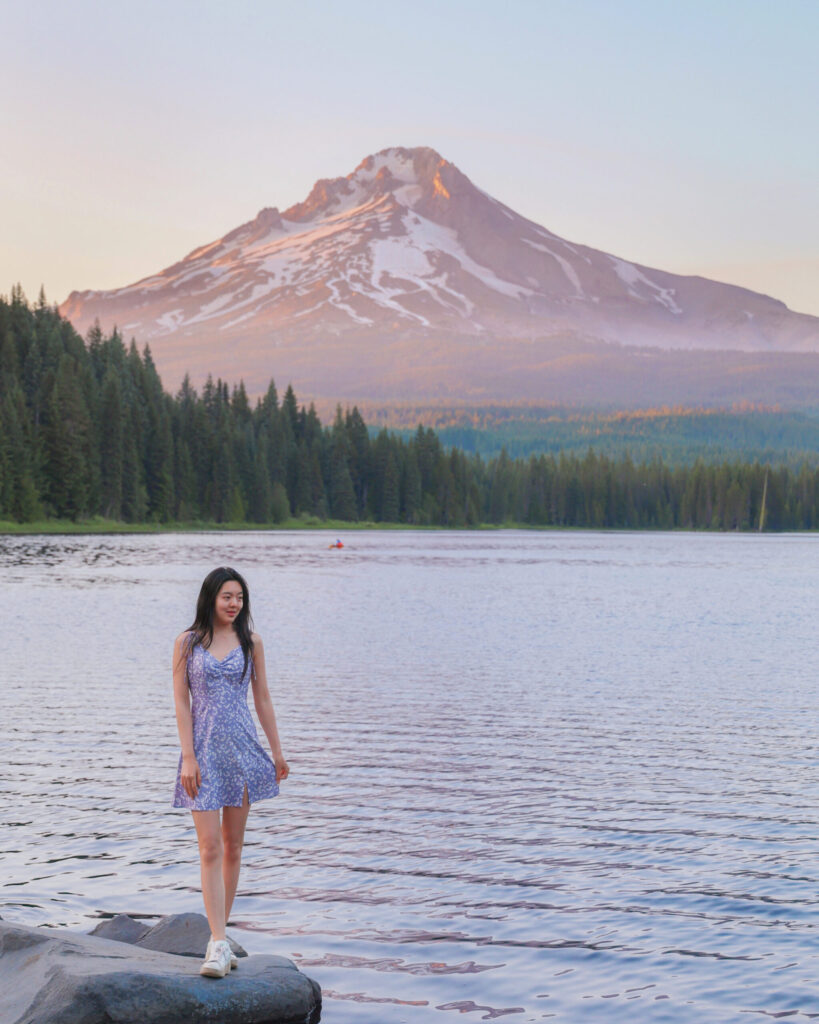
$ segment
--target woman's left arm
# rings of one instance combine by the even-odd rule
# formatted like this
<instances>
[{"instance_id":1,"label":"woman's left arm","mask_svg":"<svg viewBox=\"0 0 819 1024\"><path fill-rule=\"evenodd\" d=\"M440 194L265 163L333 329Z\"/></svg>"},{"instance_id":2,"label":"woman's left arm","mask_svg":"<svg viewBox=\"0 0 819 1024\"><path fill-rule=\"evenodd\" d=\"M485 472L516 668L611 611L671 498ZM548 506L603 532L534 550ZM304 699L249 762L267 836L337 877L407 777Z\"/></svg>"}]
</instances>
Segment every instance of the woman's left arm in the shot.
<instances>
[{"instance_id":1,"label":"woman's left arm","mask_svg":"<svg viewBox=\"0 0 819 1024\"><path fill-rule=\"evenodd\" d=\"M263 644L260 637L254 633L252 637L253 641L253 665L251 679L255 708L261 725L270 745L275 766L277 782L287 778L289 774L289 767L282 753L275 714L267 683Z\"/></svg>"}]
</instances>

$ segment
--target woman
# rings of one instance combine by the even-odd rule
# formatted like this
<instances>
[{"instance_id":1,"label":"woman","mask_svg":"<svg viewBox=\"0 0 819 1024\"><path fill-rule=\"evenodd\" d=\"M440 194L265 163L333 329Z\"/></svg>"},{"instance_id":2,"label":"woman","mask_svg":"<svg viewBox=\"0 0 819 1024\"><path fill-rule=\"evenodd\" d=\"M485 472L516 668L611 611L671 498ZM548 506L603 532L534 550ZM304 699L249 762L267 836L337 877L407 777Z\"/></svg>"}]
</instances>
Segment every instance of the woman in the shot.
<instances>
[{"instance_id":1,"label":"woman","mask_svg":"<svg viewBox=\"0 0 819 1024\"><path fill-rule=\"evenodd\" d=\"M203 899L212 935L199 973L212 977L223 977L239 964L226 939L225 931L237 886L245 827L250 805L260 799L279 795L279 782L289 776L289 768L282 755L275 715L267 684L262 639L252 631L247 583L239 573L228 567L219 567L207 575L199 592L194 623L176 639L173 660L174 696L181 751L172 806L191 809L198 838ZM252 683L255 709L272 751L272 760L260 745L247 703L248 683Z\"/></svg>"}]
</instances>

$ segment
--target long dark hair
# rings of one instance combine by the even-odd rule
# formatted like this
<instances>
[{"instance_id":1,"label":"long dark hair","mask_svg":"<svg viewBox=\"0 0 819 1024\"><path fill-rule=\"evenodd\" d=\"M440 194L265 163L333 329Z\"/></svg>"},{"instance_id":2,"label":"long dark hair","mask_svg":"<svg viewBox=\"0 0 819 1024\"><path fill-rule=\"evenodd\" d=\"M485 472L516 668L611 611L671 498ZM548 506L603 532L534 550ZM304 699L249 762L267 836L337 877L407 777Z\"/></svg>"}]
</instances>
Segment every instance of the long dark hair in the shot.
<instances>
[{"instance_id":1,"label":"long dark hair","mask_svg":"<svg viewBox=\"0 0 819 1024\"><path fill-rule=\"evenodd\" d=\"M222 566L214 569L204 579L198 597L194 622L188 629L190 633L187 643L187 652L190 653L196 644L201 644L206 648L210 647L213 637L214 608L217 595L224 584L229 581L234 581L240 584L243 594L243 605L233 624L243 651L244 659L242 678L244 677L253 648L253 642L251 636L253 624L250 612L249 591L245 579L234 568Z\"/></svg>"}]
</instances>

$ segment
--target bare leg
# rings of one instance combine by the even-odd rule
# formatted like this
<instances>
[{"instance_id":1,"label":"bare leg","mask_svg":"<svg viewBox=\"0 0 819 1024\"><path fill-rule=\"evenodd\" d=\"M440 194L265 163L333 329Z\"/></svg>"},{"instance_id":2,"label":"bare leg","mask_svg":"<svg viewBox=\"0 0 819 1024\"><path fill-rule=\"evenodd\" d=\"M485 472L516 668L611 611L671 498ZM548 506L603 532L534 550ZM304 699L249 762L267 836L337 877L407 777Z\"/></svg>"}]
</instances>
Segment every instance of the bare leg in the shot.
<instances>
[{"instance_id":1,"label":"bare leg","mask_svg":"<svg viewBox=\"0 0 819 1024\"><path fill-rule=\"evenodd\" d=\"M209 811L192 811L196 829L199 847L202 891L205 908L213 939L226 939L225 897L224 884L222 873L223 853L223 844L218 809Z\"/></svg>"},{"instance_id":2,"label":"bare leg","mask_svg":"<svg viewBox=\"0 0 819 1024\"><path fill-rule=\"evenodd\" d=\"M225 898L225 923L229 921L232 906L238 884L245 827L250 807L247 788L245 784L242 807L225 806L223 810L222 825L223 857L222 868Z\"/></svg>"}]
</instances>

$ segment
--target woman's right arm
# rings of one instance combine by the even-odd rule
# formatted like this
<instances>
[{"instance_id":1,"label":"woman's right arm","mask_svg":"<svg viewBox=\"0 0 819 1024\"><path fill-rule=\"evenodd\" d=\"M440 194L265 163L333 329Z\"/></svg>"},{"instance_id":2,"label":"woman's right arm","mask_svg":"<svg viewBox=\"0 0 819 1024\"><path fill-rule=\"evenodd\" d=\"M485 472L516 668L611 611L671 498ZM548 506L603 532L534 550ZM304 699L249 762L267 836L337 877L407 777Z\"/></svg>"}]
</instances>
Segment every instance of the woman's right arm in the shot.
<instances>
[{"instance_id":1,"label":"woman's right arm","mask_svg":"<svg viewBox=\"0 0 819 1024\"><path fill-rule=\"evenodd\" d=\"M173 684L176 718L182 753L181 783L188 795L195 799L201 783L201 776L193 745L193 728L187 672L187 653L184 649L188 634L182 634L177 639L174 646L173 661Z\"/></svg>"}]
</instances>

